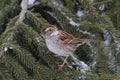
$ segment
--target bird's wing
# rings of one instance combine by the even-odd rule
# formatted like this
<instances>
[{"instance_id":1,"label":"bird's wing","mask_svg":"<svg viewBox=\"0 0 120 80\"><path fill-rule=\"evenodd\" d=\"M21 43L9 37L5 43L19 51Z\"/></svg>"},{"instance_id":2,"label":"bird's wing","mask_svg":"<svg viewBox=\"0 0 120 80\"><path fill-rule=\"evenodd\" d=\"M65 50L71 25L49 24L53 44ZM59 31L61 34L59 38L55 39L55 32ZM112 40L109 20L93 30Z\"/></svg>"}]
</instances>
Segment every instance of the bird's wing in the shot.
<instances>
[{"instance_id":1,"label":"bird's wing","mask_svg":"<svg viewBox=\"0 0 120 80\"><path fill-rule=\"evenodd\" d=\"M74 43L72 44L77 44L81 42L79 38L75 37L72 35L64 31L60 30L60 34L59 39L65 43L65 44L69 44L67 43L71 44Z\"/></svg>"},{"instance_id":2,"label":"bird's wing","mask_svg":"<svg viewBox=\"0 0 120 80\"><path fill-rule=\"evenodd\" d=\"M65 44L75 44L73 45L78 46L87 42L91 42L92 41L93 43L93 40L89 39L80 39L76 37L75 37L72 35L64 31L60 30L60 34L59 39Z\"/></svg>"}]
</instances>

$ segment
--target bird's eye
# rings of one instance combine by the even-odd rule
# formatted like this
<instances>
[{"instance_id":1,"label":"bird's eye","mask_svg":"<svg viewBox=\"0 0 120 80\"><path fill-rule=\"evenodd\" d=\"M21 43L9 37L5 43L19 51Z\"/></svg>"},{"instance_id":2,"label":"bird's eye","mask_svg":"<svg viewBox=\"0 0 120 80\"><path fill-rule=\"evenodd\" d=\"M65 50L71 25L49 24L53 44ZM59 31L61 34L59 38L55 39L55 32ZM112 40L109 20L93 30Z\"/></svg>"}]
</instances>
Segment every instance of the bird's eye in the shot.
<instances>
[{"instance_id":1,"label":"bird's eye","mask_svg":"<svg viewBox=\"0 0 120 80\"><path fill-rule=\"evenodd\" d=\"M49 31L52 31L50 28Z\"/></svg>"},{"instance_id":2,"label":"bird's eye","mask_svg":"<svg viewBox=\"0 0 120 80\"><path fill-rule=\"evenodd\" d=\"M52 31L52 29L49 29L49 31Z\"/></svg>"}]
</instances>

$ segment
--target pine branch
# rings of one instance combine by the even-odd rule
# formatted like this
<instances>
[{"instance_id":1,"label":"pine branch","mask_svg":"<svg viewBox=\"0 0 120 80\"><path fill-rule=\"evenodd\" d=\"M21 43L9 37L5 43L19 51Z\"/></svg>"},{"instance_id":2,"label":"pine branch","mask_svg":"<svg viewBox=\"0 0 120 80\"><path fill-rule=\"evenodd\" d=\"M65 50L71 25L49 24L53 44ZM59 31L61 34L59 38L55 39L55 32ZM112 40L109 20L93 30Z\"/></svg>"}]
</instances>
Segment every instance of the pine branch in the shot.
<instances>
[{"instance_id":1,"label":"pine branch","mask_svg":"<svg viewBox=\"0 0 120 80\"><path fill-rule=\"evenodd\" d=\"M15 27L13 27L14 23L17 18L18 17L16 17L12 19L8 25L6 29L2 35L0 37L1 41L0 39L0 50L1 56L2 56L5 54L3 53L7 51L9 47L11 47L13 42L15 39L14 38L15 34L16 30L15 32Z\"/></svg>"},{"instance_id":2,"label":"pine branch","mask_svg":"<svg viewBox=\"0 0 120 80\"><path fill-rule=\"evenodd\" d=\"M45 11L46 15L50 15L47 17L46 17L49 23L50 22L52 24L54 24L58 26L59 28L63 27L61 28L69 31L69 33L75 33L76 30L75 27L72 27L77 25L74 25L70 24L70 20L68 20L66 16L68 14L62 14L66 12L63 12L66 10L62 9L64 10L61 9L61 11L58 7L57 9L57 6L53 6L55 7L52 7L52 12L50 11ZM71 13L70 11L69 13ZM70 16L70 15L69 14L69 16ZM49 18L50 17L52 18ZM71 17L71 19L72 19L72 18ZM51 21L51 19L52 19L52 20ZM53 21L53 22L52 23L52 21ZM56 23L55 24L55 22L56 22ZM68 28L68 26L69 26L69 27Z\"/></svg>"},{"instance_id":3,"label":"pine branch","mask_svg":"<svg viewBox=\"0 0 120 80\"><path fill-rule=\"evenodd\" d=\"M15 37L15 34L17 29L18 23L20 23L22 21L25 14L25 11L26 9L24 9L21 11L21 14L17 22L16 20L18 17L16 17L11 20L6 29L5 32L2 34L1 38L2 40L0 41L0 43L2 46L0 46L0 47L4 47L2 49L10 47L13 42L16 39L14 37ZM25 3L27 2L26 0L22 2ZM27 6L26 6L27 9ZM25 1L26 1L26 2ZM14 25L14 26L13 26ZM4 38L5 37L5 38Z\"/></svg>"},{"instance_id":4,"label":"pine branch","mask_svg":"<svg viewBox=\"0 0 120 80\"><path fill-rule=\"evenodd\" d=\"M20 9L18 5L18 1L17 0L13 0L9 1L5 0L6 1L1 1L0 6L1 10L0 8L0 34L5 30L6 26L6 25L8 22L10 18L12 18L17 15Z\"/></svg>"},{"instance_id":5,"label":"pine branch","mask_svg":"<svg viewBox=\"0 0 120 80\"><path fill-rule=\"evenodd\" d=\"M31 52L29 52L26 50L19 47L21 46L16 46L13 50L13 55L14 53L16 58L20 63L20 65L21 63L23 67L24 66L26 68L28 69L26 69L28 73L31 72L33 73L35 78L37 78L37 80L43 80L41 79L46 80L46 79L49 80L46 78L52 78L50 79L55 78L53 75L53 74L48 67L47 67L42 64L37 64L39 63L35 61L35 60L30 53ZM29 71L30 70L32 71Z\"/></svg>"},{"instance_id":6,"label":"pine branch","mask_svg":"<svg viewBox=\"0 0 120 80\"><path fill-rule=\"evenodd\" d=\"M90 12L90 13L96 17L100 16L99 15L99 14L96 8L86 0L78 0L82 5L85 10ZM80 4L79 3L79 5L80 5Z\"/></svg>"},{"instance_id":7,"label":"pine branch","mask_svg":"<svg viewBox=\"0 0 120 80\"><path fill-rule=\"evenodd\" d=\"M0 80L9 80L13 78L12 74L10 72L5 66L6 65L2 63L2 60L0 60Z\"/></svg>"},{"instance_id":8,"label":"pine branch","mask_svg":"<svg viewBox=\"0 0 120 80\"><path fill-rule=\"evenodd\" d=\"M20 41L17 42L21 42L19 43L23 46L29 47L31 52L35 54L33 55L39 56L37 57L41 58L46 57L44 59L47 59L47 57L44 56L46 51L46 48L44 47L46 47L42 38L40 37L39 36L33 29L24 24L22 24L22 28L20 25L20 29L17 31L19 31L18 36L18 40L20 40ZM24 42L25 45L23 45ZM24 36L21 36L22 35ZM22 39L22 42L21 40Z\"/></svg>"},{"instance_id":9,"label":"pine branch","mask_svg":"<svg viewBox=\"0 0 120 80\"><path fill-rule=\"evenodd\" d=\"M32 71L34 71L34 68L35 70L37 66L35 65L37 64L35 60L30 53L29 51L28 53L28 51L24 49L19 46L16 46L13 50L13 55L14 53L17 59L21 64L25 65L25 67L26 67Z\"/></svg>"},{"instance_id":10,"label":"pine branch","mask_svg":"<svg viewBox=\"0 0 120 80\"><path fill-rule=\"evenodd\" d=\"M109 3L114 1L112 0L105 0L107 1L103 1L95 3L92 5L97 5Z\"/></svg>"},{"instance_id":11,"label":"pine branch","mask_svg":"<svg viewBox=\"0 0 120 80\"><path fill-rule=\"evenodd\" d=\"M56 80L56 77L53 71L52 71L46 66L42 64L40 64L37 68L36 70L37 74L37 80Z\"/></svg>"},{"instance_id":12,"label":"pine branch","mask_svg":"<svg viewBox=\"0 0 120 80\"><path fill-rule=\"evenodd\" d=\"M37 33L36 32L35 33L33 29L24 24L23 24L19 26L20 30L18 30L19 34L18 32L18 39L21 41L18 41L20 45L21 44L22 46L27 46L25 47L29 48L30 52L35 54L32 55L35 55L36 58L39 59L39 60L41 64L41 66L44 65L49 68L45 68L48 70L53 72L53 74L59 76L59 78L55 77L59 80L60 79L65 80L69 80L69 77L63 77L63 75L66 75L67 76L64 70L59 73L57 71L58 67L57 65L59 61L60 60L52 55L46 54L47 50L46 51L46 47L43 42L41 38L39 38ZM43 72L40 73L47 73L46 72L44 69ZM49 75L52 73L50 72L48 73L46 74ZM43 76L39 76L44 78L45 76L45 75ZM24 35L25 36L20 36L20 35ZM22 45L24 44L26 44L26 45ZM41 75L43 74L39 74ZM23 34L20 34L21 33ZM38 39L35 39L36 38ZM23 41L25 42L22 42Z\"/></svg>"},{"instance_id":13,"label":"pine branch","mask_svg":"<svg viewBox=\"0 0 120 80\"><path fill-rule=\"evenodd\" d=\"M28 11L26 15L27 19L31 22L33 26L32 26L34 30L38 32L38 33L42 33L43 31L49 24L47 21L48 20L45 20L41 14L38 14ZM27 22L26 22L27 24L29 23ZM31 25L30 24L30 26L31 26Z\"/></svg>"},{"instance_id":14,"label":"pine branch","mask_svg":"<svg viewBox=\"0 0 120 80\"><path fill-rule=\"evenodd\" d=\"M74 11L72 12L73 14L75 10L74 9L75 5L73 1L71 0L66 0L62 1L60 0L59 2L58 0L55 2L58 2L59 4L64 6L71 11ZM58 5L53 3L53 5L55 5L60 6ZM61 4L60 1L62 2Z\"/></svg>"},{"instance_id":15,"label":"pine branch","mask_svg":"<svg viewBox=\"0 0 120 80\"><path fill-rule=\"evenodd\" d=\"M0 72L0 80L6 80L4 75L2 75L4 74Z\"/></svg>"},{"instance_id":16,"label":"pine branch","mask_svg":"<svg viewBox=\"0 0 120 80\"><path fill-rule=\"evenodd\" d=\"M15 13L14 10L18 9L15 7L20 5L16 4L14 4L18 1L14 0L9 1L5 0L3 5L0 5L2 10L0 12L0 22L1 22L0 26L6 30L3 32L0 31L0 75L5 79L9 80L12 79L18 79L16 80L22 79L26 80L31 79L32 75L32 79L39 80L74 80L78 79L78 77L84 76L88 79L94 80L99 79L115 79L119 78L119 70L116 74L112 74L116 72L115 70L111 75L108 62L116 55L119 57L118 55L119 51L117 51L120 40L119 41L119 36L120 32L114 28L113 22L111 22L111 19L107 16L103 14L99 16L97 9L93 6L105 3L105 4L113 0L109 0L91 4L86 0L70 0L62 1L66 3L66 4L62 3L54 4L58 1L54 2L47 0L40 0L41 3L39 8L35 9L38 5L35 5L36 7L31 7L32 11L27 11L28 0L24 0L22 1L23 5L22 4L22 9L19 16L13 17L19 12ZM59 72L57 71L58 67L58 63L63 62L58 58L54 57L53 54L45 54L47 53L47 49L44 40L38 34L43 32L43 30L50 24L54 24L68 32L78 36L88 37L84 34L85 31L89 32L88 34L91 34L89 36L90 38L92 34L91 33L95 34L94 38L96 38L103 41L103 40L107 40L102 31L103 30L107 30L110 34L111 39L110 44L105 52L103 49L107 47L104 46L104 41L103 44L98 44L100 47L100 49L96 47L96 53L90 54L88 49L88 48L85 47L85 52L84 51L80 52L80 53L89 53L87 56L90 56L91 59L87 62L91 67L93 65L91 61L97 57L95 66L93 66L93 71L96 75L91 74L93 73L82 73L78 71L71 69L66 66L60 71ZM93 15L96 17L94 17L88 14L83 16L78 19L75 15L77 15L75 13L70 11L77 3L79 7L82 3L82 5L85 11L89 11ZM9 23L8 22L11 17L9 18L5 24L4 21L6 21L5 17L9 16L9 14L12 15L13 19L11 19ZM107 50L112 52L114 54L109 54ZM5 70L1 70L2 68L6 69L8 72L5 72ZM34 8L36 12L32 12ZM91 52L94 49L90 48ZM114 56L110 58L109 59L110 55ZM9 72L9 71L12 72L12 76ZM81 47L80 49L77 53L81 51ZM7 4L6 2L12 2ZM71 24L71 22L75 24L75 25ZM9 24L6 27L6 23ZM119 67L116 64L115 67ZM59 1L57 2L63 2L61 1L63 0ZM118 61L119 63L119 58L116 62ZM98 70L98 73L95 71ZM117 13L119 12L115 12L115 14ZM94 18L97 17L98 19ZM1 66L4 65L5 63L5 66ZM93 56L94 54L95 58ZM83 54L78 54L81 55ZM8 76L6 75L9 74ZM100 76L97 75L99 74Z\"/></svg>"},{"instance_id":17,"label":"pine branch","mask_svg":"<svg viewBox=\"0 0 120 80\"><path fill-rule=\"evenodd\" d=\"M13 74L18 80L31 80L28 76L26 72L23 68L24 67L22 67L18 64L10 57L7 55L3 57L2 60L2 61L5 65Z\"/></svg>"}]
</instances>

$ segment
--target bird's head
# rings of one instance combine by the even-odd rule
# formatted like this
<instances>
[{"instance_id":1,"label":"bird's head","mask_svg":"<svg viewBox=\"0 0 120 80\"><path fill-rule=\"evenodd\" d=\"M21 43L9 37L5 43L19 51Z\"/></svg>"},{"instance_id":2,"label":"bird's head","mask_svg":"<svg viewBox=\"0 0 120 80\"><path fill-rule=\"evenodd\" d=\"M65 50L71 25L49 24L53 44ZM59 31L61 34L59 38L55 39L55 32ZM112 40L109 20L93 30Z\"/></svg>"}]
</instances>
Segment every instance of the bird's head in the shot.
<instances>
[{"instance_id":1,"label":"bird's head","mask_svg":"<svg viewBox=\"0 0 120 80\"><path fill-rule=\"evenodd\" d=\"M48 37L53 36L58 34L58 28L56 26L52 25L49 25L51 26L47 26L49 27L44 30L44 34L45 38Z\"/></svg>"}]
</instances>

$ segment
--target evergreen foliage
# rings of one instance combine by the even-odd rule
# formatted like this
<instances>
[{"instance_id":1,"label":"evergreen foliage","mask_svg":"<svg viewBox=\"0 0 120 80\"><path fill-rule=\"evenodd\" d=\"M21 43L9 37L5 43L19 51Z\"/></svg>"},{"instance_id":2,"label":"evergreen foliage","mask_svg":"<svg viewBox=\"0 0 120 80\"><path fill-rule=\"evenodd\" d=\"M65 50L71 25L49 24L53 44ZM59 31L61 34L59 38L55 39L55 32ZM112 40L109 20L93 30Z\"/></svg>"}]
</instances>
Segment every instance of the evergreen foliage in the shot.
<instances>
[{"instance_id":1,"label":"evergreen foliage","mask_svg":"<svg viewBox=\"0 0 120 80\"><path fill-rule=\"evenodd\" d=\"M30 7L25 3L29 0L0 0L0 80L119 80L120 78L119 73L120 75L120 21L119 23L120 17L120 0L105 0L107 1L101 0L36 0L36 3ZM70 57L68 63L62 70L58 71L58 65L62 61L60 57L56 57L53 53L49 54L44 40L42 34L45 28L50 24L55 25L60 29L64 30L72 34L81 38L87 38L96 40L96 43L89 43L81 46L77 49L75 53L78 59L86 63L90 68L90 70L86 72L79 70L78 66L73 64L74 63ZM78 16L77 11L81 12L82 16ZM25 1L22 6L20 5L22 1Z\"/></svg>"}]
</instances>

